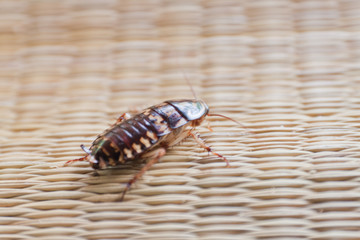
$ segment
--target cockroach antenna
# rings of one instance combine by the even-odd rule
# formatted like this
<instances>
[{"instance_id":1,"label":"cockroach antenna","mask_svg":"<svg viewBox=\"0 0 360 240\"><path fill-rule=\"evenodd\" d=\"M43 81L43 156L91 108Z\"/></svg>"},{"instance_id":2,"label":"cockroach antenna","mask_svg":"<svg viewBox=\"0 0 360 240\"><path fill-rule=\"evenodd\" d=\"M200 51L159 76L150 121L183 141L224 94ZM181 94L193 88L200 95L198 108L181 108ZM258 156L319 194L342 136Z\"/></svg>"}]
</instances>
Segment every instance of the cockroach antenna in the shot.
<instances>
[{"instance_id":1,"label":"cockroach antenna","mask_svg":"<svg viewBox=\"0 0 360 240\"><path fill-rule=\"evenodd\" d=\"M248 129L245 126L238 121L227 116L220 114L212 113L208 113L207 116L216 116L224 118L229 120L232 121L240 126L245 129ZM190 88L193 95L196 100L198 100L198 98L190 81L186 73L182 68L182 73L187 83ZM211 129L209 125L208 127L210 129Z\"/></svg>"},{"instance_id":2,"label":"cockroach antenna","mask_svg":"<svg viewBox=\"0 0 360 240\"><path fill-rule=\"evenodd\" d=\"M216 116L224 118L234 122L240 126L245 129L246 129L248 128L243 125L243 124L236 120L224 115L220 114L212 113L208 113L207 116Z\"/></svg>"},{"instance_id":3,"label":"cockroach antenna","mask_svg":"<svg viewBox=\"0 0 360 240\"><path fill-rule=\"evenodd\" d=\"M184 77L187 83L190 88L193 95L194 99L198 100L198 98L195 91L194 90L193 86L191 84L189 79L187 75L184 71L185 70L181 70Z\"/></svg>"},{"instance_id":4,"label":"cockroach antenna","mask_svg":"<svg viewBox=\"0 0 360 240\"><path fill-rule=\"evenodd\" d=\"M240 122L227 116L220 114L212 113L208 113L207 116L215 116L222 117L229 120L234 122L240 125L242 125Z\"/></svg>"}]
</instances>

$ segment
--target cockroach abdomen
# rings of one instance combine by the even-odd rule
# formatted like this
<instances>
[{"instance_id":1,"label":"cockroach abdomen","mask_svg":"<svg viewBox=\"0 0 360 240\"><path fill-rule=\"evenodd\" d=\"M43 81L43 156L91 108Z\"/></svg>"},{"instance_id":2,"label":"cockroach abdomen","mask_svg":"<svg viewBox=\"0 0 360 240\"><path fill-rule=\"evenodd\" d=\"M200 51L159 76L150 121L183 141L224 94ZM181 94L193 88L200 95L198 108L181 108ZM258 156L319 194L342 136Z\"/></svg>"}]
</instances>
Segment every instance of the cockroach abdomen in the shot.
<instances>
[{"instance_id":1,"label":"cockroach abdomen","mask_svg":"<svg viewBox=\"0 0 360 240\"><path fill-rule=\"evenodd\" d=\"M146 116L149 120L155 129L156 135L159 137L164 136L170 133L171 133L171 129L168 124L166 120L158 113L152 109L151 109Z\"/></svg>"}]
</instances>

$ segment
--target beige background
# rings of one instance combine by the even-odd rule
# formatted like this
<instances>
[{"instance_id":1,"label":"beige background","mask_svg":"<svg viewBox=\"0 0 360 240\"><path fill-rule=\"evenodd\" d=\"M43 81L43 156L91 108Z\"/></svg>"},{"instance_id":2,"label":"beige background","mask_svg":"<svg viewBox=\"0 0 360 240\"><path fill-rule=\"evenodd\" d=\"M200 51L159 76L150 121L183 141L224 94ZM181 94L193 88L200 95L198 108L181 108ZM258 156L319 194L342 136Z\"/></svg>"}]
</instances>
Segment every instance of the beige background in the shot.
<instances>
[{"instance_id":1,"label":"beige background","mask_svg":"<svg viewBox=\"0 0 360 240\"><path fill-rule=\"evenodd\" d=\"M175 1L147 0L125 1L107 0L51 1L1 0L0 8L0 239L9 239L225 239L360 239L360 162L359 158L360 74L360 0L243 0ZM127 181L141 168L138 164L117 170L103 172L97 178L87 163L78 163L66 168L61 167L65 161L82 156L81 143L89 147L93 139L122 113L130 109L141 108L172 98L193 98L185 79L187 75L197 94L209 104L212 112L224 114L244 123L246 129L221 118L209 118L214 132L209 132L205 124L199 130L204 138L215 150L229 158L232 168L224 168L224 162L204 152L190 139L175 147L138 182L127 195L124 202L115 202Z\"/></svg>"}]
</instances>

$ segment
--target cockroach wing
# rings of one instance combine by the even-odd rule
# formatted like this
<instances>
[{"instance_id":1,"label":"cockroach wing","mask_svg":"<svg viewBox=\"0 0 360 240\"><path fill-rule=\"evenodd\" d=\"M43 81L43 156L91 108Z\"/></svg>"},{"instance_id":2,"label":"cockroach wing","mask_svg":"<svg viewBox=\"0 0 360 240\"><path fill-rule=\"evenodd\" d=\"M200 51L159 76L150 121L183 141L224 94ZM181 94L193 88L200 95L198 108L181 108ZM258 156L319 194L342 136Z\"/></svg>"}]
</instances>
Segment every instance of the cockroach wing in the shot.
<instances>
[{"instance_id":1,"label":"cockroach wing","mask_svg":"<svg viewBox=\"0 0 360 240\"><path fill-rule=\"evenodd\" d=\"M190 122L180 114L182 113L180 113L175 107L168 103L165 103L154 109L154 110L162 116L166 121L171 129L177 129Z\"/></svg>"}]
</instances>

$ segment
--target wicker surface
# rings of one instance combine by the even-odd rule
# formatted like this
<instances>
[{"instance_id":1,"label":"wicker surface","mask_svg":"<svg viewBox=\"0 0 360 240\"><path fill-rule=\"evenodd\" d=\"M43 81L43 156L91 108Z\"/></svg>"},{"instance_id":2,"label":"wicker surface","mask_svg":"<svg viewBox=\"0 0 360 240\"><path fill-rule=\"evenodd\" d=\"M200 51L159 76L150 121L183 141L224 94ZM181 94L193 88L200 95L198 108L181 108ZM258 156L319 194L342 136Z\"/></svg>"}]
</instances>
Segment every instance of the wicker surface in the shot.
<instances>
[{"instance_id":1,"label":"wicker surface","mask_svg":"<svg viewBox=\"0 0 360 240\"><path fill-rule=\"evenodd\" d=\"M360 0L318 0L206 1L108 0L52 1L2 0L0 7L0 239L7 239L207 239L360 239L360 167L359 152L360 80ZM205 124L198 131L216 151L230 158L232 168L224 168L224 162L204 152L190 139L169 150L168 154L139 180L127 195L124 202L115 202L125 184L140 168L139 163L116 170L100 172L96 177L87 163L77 163L69 167L61 167L64 162L84 155L79 146L82 142L87 145L122 113L135 108L142 108L171 98L193 98L184 78L189 78L197 94L209 104L211 111L232 117L246 125L245 129L228 120L215 117L209 118L213 132L208 131Z\"/></svg>"}]
</instances>

